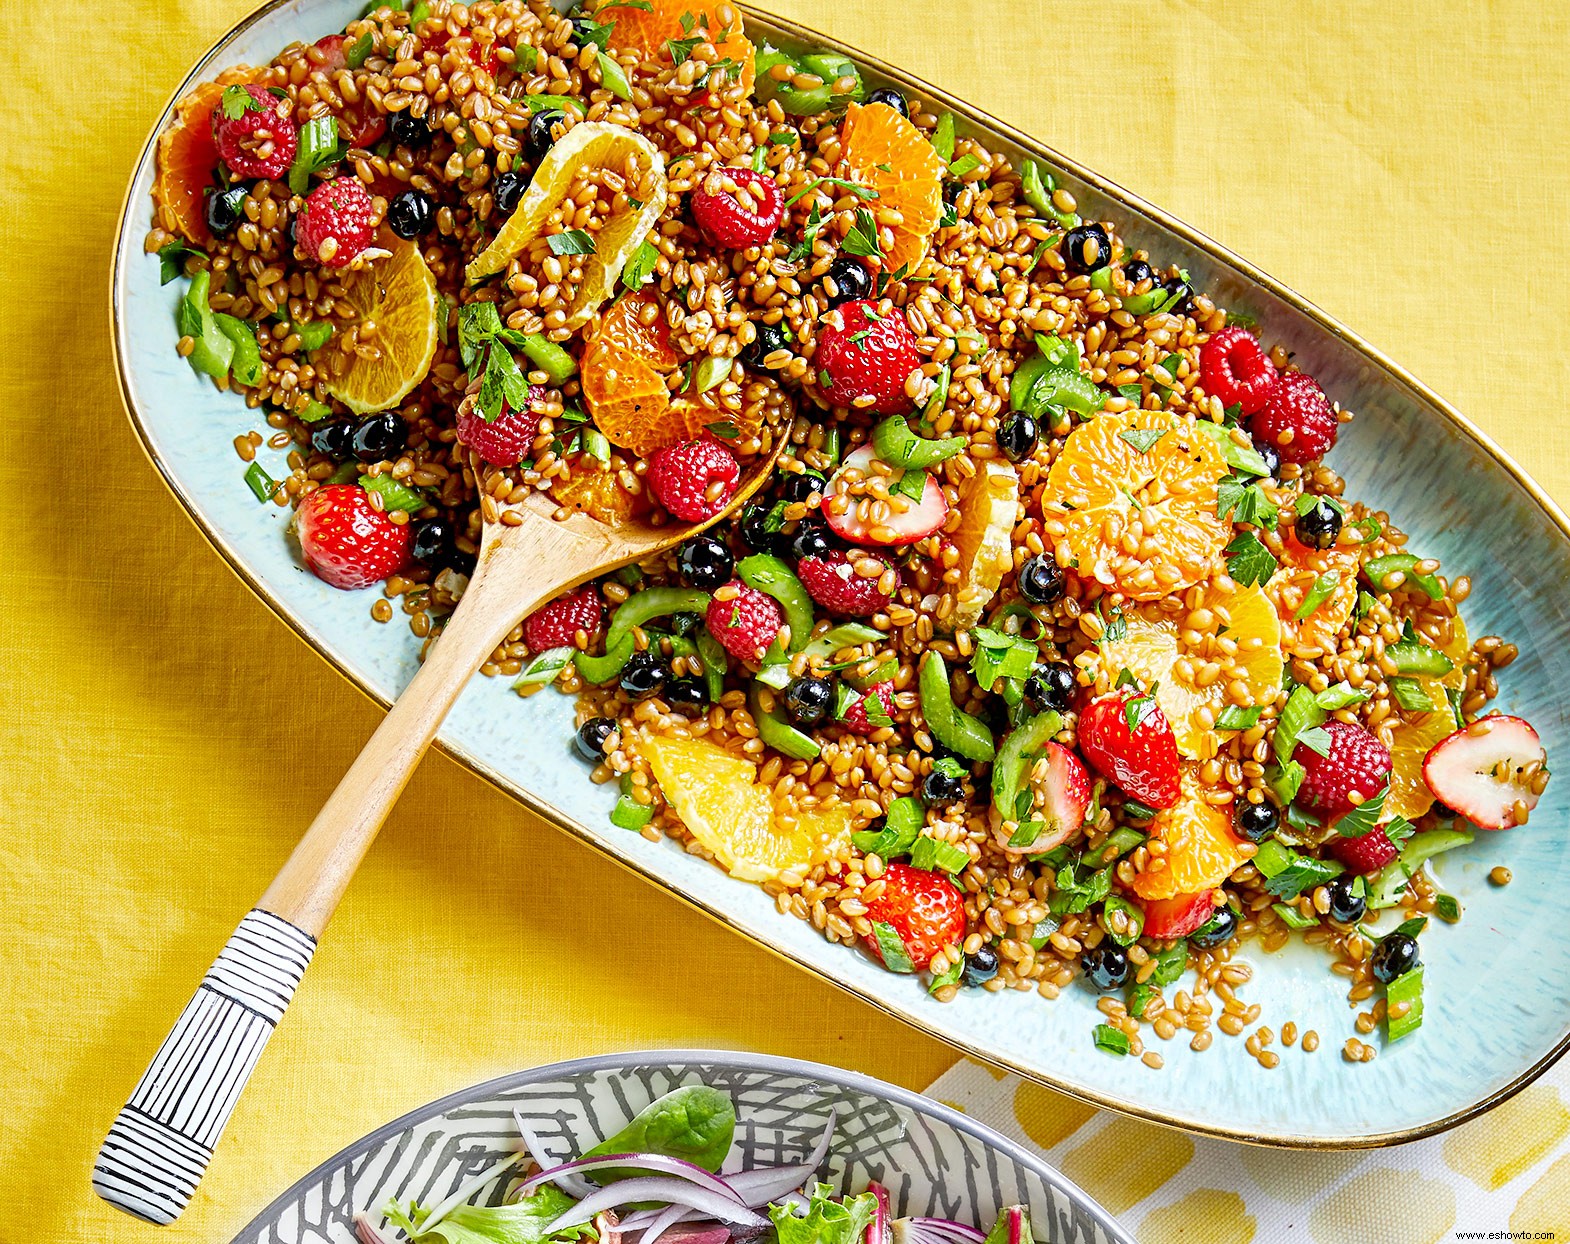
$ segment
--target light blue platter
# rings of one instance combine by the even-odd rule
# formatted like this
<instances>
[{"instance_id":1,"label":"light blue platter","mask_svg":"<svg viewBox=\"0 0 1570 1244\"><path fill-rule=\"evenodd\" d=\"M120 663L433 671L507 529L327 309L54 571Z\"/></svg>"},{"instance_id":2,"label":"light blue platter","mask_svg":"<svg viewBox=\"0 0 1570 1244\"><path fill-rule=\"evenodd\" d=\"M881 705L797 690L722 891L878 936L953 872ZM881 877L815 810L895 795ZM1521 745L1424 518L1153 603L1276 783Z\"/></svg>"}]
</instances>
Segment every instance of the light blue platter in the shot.
<instances>
[{"instance_id":1,"label":"light blue platter","mask_svg":"<svg viewBox=\"0 0 1570 1244\"><path fill-rule=\"evenodd\" d=\"M808 924L779 915L765 893L666 843L651 843L608 823L614 792L593 786L569 751L573 705L555 693L519 700L502 680L476 679L441 730L441 747L541 815L732 927L860 997L955 1046L1106 1107L1201 1132L1267 1144L1324 1147L1387 1144L1442 1130L1498 1102L1539 1075L1570 1041L1570 941L1556 937L1570 880L1564 838L1570 783L1552 782L1529 825L1441 857L1437 873L1467 911L1462 924L1424 934L1428 1007L1422 1031L1364 1066L1344 1063L1338 1049L1352 1030L1344 986L1321 953L1297 945L1271 956L1248 949L1257 976L1245 992L1276 1030L1289 1018L1324 1039L1317 1055L1285 1049L1279 1069L1265 1072L1231 1039L1195 1055L1181 1040L1158 1044L1167 1064L1160 1072L1094 1049L1095 998L1075 988L1054 1004L1033 995L967 991L949 1006L930 1001L922 985L821 939ZM1472 634L1500 633L1521 646L1498 706L1532 720L1554 760L1566 745L1570 649L1570 540L1565 515L1498 449L1440 399L1300 298L1193 230L1028 138L902 73L785 22L748 10L753 39L836 48L870 70L870 77L945 106L997 149L1043 160L1074 193L1087 217L1119 220L1127 237L1165 262L1180 262L1224 305L1253 314L1343 404L1358 412L1333 456L1353 495L1378 500L1413 536L1413 548L1474 579L1466 615ZM337 592L305 571L284 531L288 512L256 503L232 449L234 436L266 425L237 398L219 393L175 354L174 308L180 284L160 288L158 261L141 250L151 216L152 138L129 190L113 271L115 336L126 403L150 457L182 504L235 571L312 646L375 699L388 703L415 673L417 642L402 625L377 626L367 615L372 594ZM280 0L245 20L194 68L175 96L232 63L264 63L283 45L338 30L361 10L361 0ZM1490 887L1485 875L1499 863L1516 875L1508 889ZM282 475L281 455L265 450L258 460Z\"/></svg>"}]
</instances>

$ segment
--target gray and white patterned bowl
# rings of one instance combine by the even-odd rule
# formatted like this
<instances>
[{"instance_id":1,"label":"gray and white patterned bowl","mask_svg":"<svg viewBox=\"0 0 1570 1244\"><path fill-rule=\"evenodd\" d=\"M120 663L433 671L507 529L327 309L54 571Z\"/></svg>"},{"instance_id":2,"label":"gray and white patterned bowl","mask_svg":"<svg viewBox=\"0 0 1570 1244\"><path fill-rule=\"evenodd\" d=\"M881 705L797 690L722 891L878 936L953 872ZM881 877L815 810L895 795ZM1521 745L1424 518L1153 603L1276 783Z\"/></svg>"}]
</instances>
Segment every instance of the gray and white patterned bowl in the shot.
<instances>
[{"instance_id":1,"label":"gray and white patterned bowl","mask_svg":"<svg viewBox=\"0 0 1570 1244\"><path fill-rule=\"evenodd\" d=\"M656 1098L679 1087L703 1082L731 1094L739 1123L727 1170L802 1161L809 1155L832 1110L838 1118L822 1178L839 1188L857 1192L873 1179L889 1187L894 1214L946 1217L987 1227L1006 1204L1026 1204L1040 1244L1133 1244L1129 1236L1076 1185L1023 1148L947 1106L857 1073L791 1059L716 1051L663 1051L610 1055L550 1065L482 1083L424 1106L359 1140L298 1181L234 1238L233 1244L351 1244L353 1214L378 1211L390 1197L432 1204L511 1151L517 1138L515 1109L554 1157L580 1154ZM491 1202L501 1197L500 1184L489 1192Z\"/></svg>"}]
</instances>

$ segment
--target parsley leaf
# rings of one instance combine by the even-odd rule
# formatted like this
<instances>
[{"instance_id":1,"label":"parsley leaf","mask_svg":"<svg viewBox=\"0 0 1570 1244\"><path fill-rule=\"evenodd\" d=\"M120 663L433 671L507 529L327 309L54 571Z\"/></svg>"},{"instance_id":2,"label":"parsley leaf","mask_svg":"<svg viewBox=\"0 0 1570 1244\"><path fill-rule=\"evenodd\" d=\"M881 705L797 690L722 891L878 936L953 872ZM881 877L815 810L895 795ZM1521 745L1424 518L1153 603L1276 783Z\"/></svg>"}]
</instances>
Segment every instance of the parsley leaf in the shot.
<instances>
[{"instance_id":1,"label":"parsley leaf","mask_svg":"<svg viewBox=\"0 0 1570 1244\"><path fill-rule=\"evenodd\" d=\"M1334 826L1341 836L1351 838L1362 837L1374 829L1382 812L1389 790L1389 782L1377 793L1340 818Z\"/></svg>"},{"instance_id":2,"label":"parsley leaf","mask_svg":"<svg viewBox=\"0 0 1570 1244\"><path fill-rule=\"evenodd\" d=\"M1118 436L1133 447L1141 454L1148 454L1153 447L1166 433L1168 429L1162 428L1136 429L1130 428L1119 431Z\"/></svg>"},{"instance_id":3,"label":"parsley leaf","mask_svg":"<svg viewBox=\"0 0 1570 1244\"><path fill-rule=\"evenodd\" d=\"M550 236L547 240L550 251L556 255L572 255L593 254L596 250L595 238L584 230L574 229Z\"/></svg>"},{"instance_id":4,"label":"parsley leaf","mask_svg":"<svg viewBox=\"0 0 1570 1244\"><path fill-rule=\"evenodd\" d=\"M648 281L655 270L660 256L659 250L645 239L628 260L623 269L621 280L624 287L631 290L636 290Z\"/></svg>"},{"instance_id":5,"label":"parsley leaf","mask_svg":"<svg viewBox=\"0 0 1570 1244\"><path fill-rule=\"evenodd\" d=\"M246 85L232 85L224 88L219 102L224 118L230 120L237 120L246 112L251 111L266 112L272 106L267 101L256 98Z\"/></svg>"},{"instance_id":6,"label":"parsley leaf","mask_svg":"<svg viewBox=\"0 0 1570 1244\"><path fill-rule=\"evenodd\" d=\"M876 222L868 209L859 207L856 212L855 224L845 238L841 249L848 254L866 257L881 257L881 253Z\"/></svg>"},{"instance_id":7,"label":"parsley leaf","mask_svg":"<svg viewBox=\"0 0 1570 1244\"><path fill-rule=\"evenodd\" d=\"M186 256L193 255L206 257L207 252L177 240L166 244L156 252L160 263L160 285L166 285L184 274L184 260Z\"/></svg>"},{"instance_id":8,"label":"parsley leaf","mask_svg":"<svg viewBox=\"0 0 1570 1244\"><path fill-rule=\"evenodd\" d=\"M1240 587L1265 583L1274 575L1278 567L1277 560L1252 531L1239 532L1226 548L1228 574Z\"/></svg>"},{"instance_id":9,"label":"parsley leaf","mask_svg":"<svg viewBox=\"0 0 1570 1244\"><path fill-rule=\"evenodd\" d=\"M1263 529L1275 529L1278 517L1278 508L1256 483L1245 482L1244 477L1229 474L1218 482L1217 516L1224 520L1231 514L1235 523L1251 525Z\"/></svg>"},{"instance_id":10,"label":"parsley leaf","mask_svg":"<svg viewBox=\"0 0 1570 1244\"><path fill-rule=\"evenodd\" d=\"M1340 572L1331 570L1319 576L1309 591L1305 594L1304 599L1295 613L1296 620L1303 621L1315 613L1334 592L1340 581Z\"/></svg>"}]
</instances>

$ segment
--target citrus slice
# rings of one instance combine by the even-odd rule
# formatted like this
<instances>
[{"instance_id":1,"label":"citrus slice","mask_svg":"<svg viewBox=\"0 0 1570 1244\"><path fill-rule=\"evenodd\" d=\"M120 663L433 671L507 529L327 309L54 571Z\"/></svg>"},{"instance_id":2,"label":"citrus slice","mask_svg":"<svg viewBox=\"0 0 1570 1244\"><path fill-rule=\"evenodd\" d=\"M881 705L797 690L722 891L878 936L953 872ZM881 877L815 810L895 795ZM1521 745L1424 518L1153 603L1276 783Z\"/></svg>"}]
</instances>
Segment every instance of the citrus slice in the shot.
<instances>
[{"instance_id":1,"label":"citrus slice","mask_svg":"<svg viewBox=\"0 0 1570 1244\"><path fill-rule=\"evenodd\" d=\"M947 166L918 128L893 107L882 103L859 105L851 103L841 133L842 152L841 175L878 194L871 206L900 213L902 223L893 227L894 243L882 260L884 271L913 270L927 252L929 239L942 214L941 183Z\"/></svg>"},{"instance_id":2,"label":"citrus slice","mask_svg":"<svg viewBox=\"0 0 1570 1244\"><path fill-rule=\"evenodd\" d=\"M1174 806L1159 813L1150 826L1151 838L1160 840L1166 847L1165 855L1151 855L1146 869L1135 876L1131 884L1137 896L1147 900L1159 900L1213 889L1224 881L1252 852L1245 854L1245 844L1233 834L1228 813L1205 802L1196 766L1184 765L1181 800Z\"/></svg>"},{"instance_id":3,"label":"citrus slice","mask_svg":"<svg viewBox=\"0 0 1570 1244\"><path fill-rule=\"evenodd\" d=\"M789 832L775 827L770 790L756 784L756 765L703 740L652 736L641 745L662 792L693 837L709 849L732 876L749 881L771 880L787 869L809 866L814 848L813 835L800 826Z\"/></svg>"},{"instance_id":4,"label":"citrus slice","mask_svg":"<svg viewBox=\"0 0 1570 1244\"><path fill-rule=\"evenodd\" d=\"M1274 600L1282 625L1284 647L1289 651L1315 649L1322 653L1335 652L1339 635L1354 613L1358 592L1359 556L1355 548L1336 546L1326 550L1309 549L1294 538L1283 538L1279 568L1266 586L1267 593ZM1329 594L1313 611L1300 621L1296 615L1321 579L1328 581L1334 579Z\"/></svg>"},{"instance_id":5,"label":"citrus slice","mask_svg":"<svg viewBox=\"0 0 1570 1244\"><path fill-rule=\"evenodd\" d=\"M726 2L711 8L696 4L691 0L648 0L648 8L608 4L599 7L613 11L604 14L605 19L613 23L606 45L612 52L633 51L644 61L674 60L668 42L717 33L719 40L715 45L720 57L738 67L744 93L750 94L755 81L754 46L745 36L741 12Z\"/></svg>"},{"instance_id":6,"label":"citrus slice","mask_svg":"<svg viewBox=\"0 0 1570 1244\"><path fill-rule=\"evenodd\" d=\"M602 316L587 340L580 366L580 382L585 401L600 430L614 444L642 456L697 435L689 430L688 410L674 405L664 376L675 368L678 359L670 345L663 315L648 315L645 308L658 306L658 297L646 291L619 299Z\"/></svg>"},{"instance_id":7,"label":"citrus slice","mask_svg":"<svg viewBox=\"0 0 1570 1244\"><path fill-rule=\"evenodd\" d=\"M667 195L663 155L647 138L623 126L602 122L585 122L572 126L541 160L522 199L490 245L466 266L466 278L471 284L505 269L510 261L538 236L554 209L573 186L575 174L587 166L624 168L635 157L651 170L641 186L642 205L615 213L594 236L595 251L584 258L584 280L568 312L567 327L580 327L614 291L624 265L665 210Z\"/></svg>"},{"instance_id":8,"label":"citrus slice","mask_svg":"<svg viewBox=\"0 0 1570 1244\"><path fill-rule=\"evenodd\" d=\"M1423 763L1430 749L1457 730L1455 716L1446 695L1447 685L1441 680L1418 675L1414 680L1433 706L1433 710L1414 715L1412 721L1402 720L1392 730L1390 751L1392 766L1389 790L1383 810L1384 819L1398 816L1413 820L1427 812L1436 798L1423 777Z\"/></svg>"},{"instance_id":9,"label":"citrus slice","mask_svg":"<svg viewBox=\"0 0 1570 1244\"><path fill-rule=\"evenodd\" d=\"M216 82L202 83L178 102L171 125L159 137L156 156L157 175L153 189L156 219L163 228L178 232L192 243L204 245L212 240L205 220L204 190L211 185L218 155L212 132L212 113L225 88Z\"/></svg>"},{"instance_id":10,"label":"citrus slice","mask_svg":"<svg viewBox=\"0 0 1570 1244\"><path fill-rule=\"evenodd\" d=\"M1212 571L1228 538L1231 526L1217 516L1217 484L1228 470L1214 439L1198 431L1191 419L1163 411L1145 410L1098 416L1071 431L1049 473L1042 504L1049 528L1058 527L1082 578L1091 578L1139 601L1162 598L1202 580Z\"/></svg>"},{"instance_id":11,"label":"citrus slice","mask_svg":"<svg viewBox=\"0 0 1570 1244\"><path fill-rule=\"evenodd\" d=\"M1013 562L1013 530L1019 516L1019 477L1011 464L986 459L978 464L978 471L961 487L957 504L962 520L950 537L959 554L957 565L960 574L952 623L955 630L975 626Z\"/></svg>"},{"instance_id":12,"label":"citrus slice","mask_svg":"<svg viewBox=\"0 0 1570 1244\"><path fill-rule=\"evenodd\" d=\"M849 810L840 806L811 810L799 814L796 821L797 831L805 834L811 844L813 862L832 858L849 844L852 820Z\"/></svg>"},{"instance_id":13,"label":"citrus slice","mask_svg":"<svg viewBox=\"0 0 1570 1244\"><path fill-rule=\"evenodd\" d=\"M554 481L550 489L552 498L561 506L584 513L603 523L614 526L638 521L648 516L653 510L652 499L646 488L635 492L625 486L618 471L614 471L589 454L579 454L570 459L570 473L566 479Z\"/></svg>"},{"instance_id":14,"label":"citrus slice","mask_svg":"<svg viewBox=\"0 0 1570 1244\"><path fill-rule=\"evenodd\" d=\"M440 299L433 276L417 244L400 239L384 228L377 243L391 253L384 259L374 261L344 277L345 299L355 308L359 319L376 323L376 357L337 354L335 358L340 370L323 378L323 388L359 415L393 408L425 379L437 348Z\"/></svg>"},{"instance_id":15,"label":"citrus slice","mask_svg":"<svg viewBox=\"0 0 1570 1244\"><path fill-rule=\"evenodd\" d=\"M1467 629L1463 619L1458 613L1452 620L1451 640L1439 648L1453 663L1453 668L1441 677L1440 681L1444 686L1457 689L1464 689L1466 680L1466 664L1471 654L1471 645Z\"/></svg>"}]
</instances>

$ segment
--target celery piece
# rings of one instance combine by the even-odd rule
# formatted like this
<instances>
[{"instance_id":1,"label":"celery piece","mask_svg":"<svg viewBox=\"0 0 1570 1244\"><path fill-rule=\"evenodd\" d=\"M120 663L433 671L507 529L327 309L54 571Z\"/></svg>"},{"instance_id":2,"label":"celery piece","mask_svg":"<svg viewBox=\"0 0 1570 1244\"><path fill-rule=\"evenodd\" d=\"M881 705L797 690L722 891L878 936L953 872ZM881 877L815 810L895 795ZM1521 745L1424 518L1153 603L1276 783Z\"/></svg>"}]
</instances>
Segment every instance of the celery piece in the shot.
<instances>
[{"instance_id":1,"label":"celery piece","mask_svg":"<svg viewBox=\"0 0 1570 1244\"><path fill-rule=\"evenodd\" d=\"M194 370L217 379L226 378L235 352L234 341L222 331L208 303L211 276L207 270L200 270L193 277L176 310L177 328L182 337L191 337L195 343L188 360Z\"/></svg>"},{"instance_id":2,"label":"celery piece","mask_svg":"<svg viewBox=\"0 0 1570 1244\"><path fill-rule=\"evenodd\" d=\"M218 329L235 345L230 366L233 380L250 388L260 383L265 373L255 332L250 324L226 313L215 313L215 319Z\"/></svg>"},{"instance_id":3,"label":"celery piece","mask_svg":"<svg viewBox=\"0 0 1570 1244\"><path fill-rule=\"evenodd\" d=\"M1423 1019L1423 968L1418 965L1391 982L1386 989L1387 1023L1387 1039L1393 1042L1411 1033L1421 1026ZM1407 1005L1406 1012L1398 1017L1390 1017L1390 1010L1403 1003Z\"/></svg>"}]
</instances>

